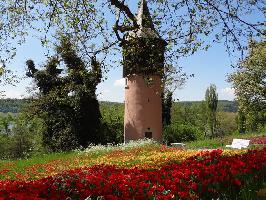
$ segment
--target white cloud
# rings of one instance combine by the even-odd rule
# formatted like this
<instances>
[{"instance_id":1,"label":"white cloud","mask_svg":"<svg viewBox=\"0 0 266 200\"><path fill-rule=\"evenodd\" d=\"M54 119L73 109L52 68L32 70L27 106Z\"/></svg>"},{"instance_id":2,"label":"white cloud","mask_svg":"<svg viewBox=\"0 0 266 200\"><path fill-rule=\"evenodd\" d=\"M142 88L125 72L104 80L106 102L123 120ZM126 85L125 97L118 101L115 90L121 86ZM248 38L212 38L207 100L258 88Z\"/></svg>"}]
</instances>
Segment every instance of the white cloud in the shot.
<instances>
[{"instance_id":1,"label":"white cloud","mask_svg":"<svg viewBox=\"0 0 266 200\"><path fill-rule=\"evenodd\" d=\"M234 88L228 87L221 89L220 92L219 99L224 100L234 100L235 98L235 92Z\"/></svg>"},{"instance_id":2,"label":"white cloud","mask_svg":"<svg viewBox=\"0 0 266 200\"><path fill-rule=\"evenodd\" d=\"M10 90L3 92L4 96L4 98L12 98L21 99L26 97L25 93L23 93L19 91L13 89L11 90Z\"/></svg>"},{"instance_id":3,"label":"white cloud","mask_svg":"<svg viewBox=\"0 0 266 200\"><path fill-rule=\"evenodd\" d=\"M235 92L234 88L227 87L227 88L222 89L222 93L228 95L234 95L235 93Z\"/></svg>"},{"instance_id":4,"label":"white cloud","mask_svg":"<svg viewBox=\"0 0 266 200\"><path fill-rule=\"evenodd\" d=\"M108 96L111 91L107 89L104 89L99 91L98 90L97 95L100 100L104 100L107 98L105 97L109 97Z\"/></svg>"},{"instance_id":5,"label":"white cloud","mask_svg":"<svg viewBox=\"0 0 266 200\"><path fill-rule=\"evenodd\" d=\"M121 79L115 80L114 85L114 86L119 87L124 87L125 85L125 79L123 78Z\"/></svg>"},{"instance_id":6,"label":"white cloud","mask_svg":"<svg viewBox=\"0 0 266 200\"><path fill-rule=\"evenodd\" d=\"M106 94L111 92L111 91L107 89L103 89L105 90L101 91L102 94Z\"/></svg>"}]
</instances>

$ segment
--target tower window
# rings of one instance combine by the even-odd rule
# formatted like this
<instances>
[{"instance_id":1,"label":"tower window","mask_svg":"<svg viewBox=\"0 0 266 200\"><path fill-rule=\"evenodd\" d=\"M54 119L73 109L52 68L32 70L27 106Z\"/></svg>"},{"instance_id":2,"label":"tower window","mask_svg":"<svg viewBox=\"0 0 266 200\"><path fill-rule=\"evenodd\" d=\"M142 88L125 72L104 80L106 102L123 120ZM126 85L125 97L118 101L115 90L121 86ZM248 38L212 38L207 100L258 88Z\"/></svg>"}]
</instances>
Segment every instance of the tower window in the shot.
<instances>
[{"instance_id":1,"label":"tower window","mask_svg":"<svg viewBox=\"0 0 266 200\"><path fill-rule=\"evenodd\" d=\"M145 138L150 139L152 139L152 132L148 131L150 132L145 132Z\"/></svg>"},{"instance_id":2,"label":"tower window","mask_svg":"<svg viewBox=\"0 0 266 200\"><path fill-rule=\"evenodd\" d=\"M125 78L125 89L128 89L129 88L128 83L128 78Z\"/></svg>"}]
</instances>

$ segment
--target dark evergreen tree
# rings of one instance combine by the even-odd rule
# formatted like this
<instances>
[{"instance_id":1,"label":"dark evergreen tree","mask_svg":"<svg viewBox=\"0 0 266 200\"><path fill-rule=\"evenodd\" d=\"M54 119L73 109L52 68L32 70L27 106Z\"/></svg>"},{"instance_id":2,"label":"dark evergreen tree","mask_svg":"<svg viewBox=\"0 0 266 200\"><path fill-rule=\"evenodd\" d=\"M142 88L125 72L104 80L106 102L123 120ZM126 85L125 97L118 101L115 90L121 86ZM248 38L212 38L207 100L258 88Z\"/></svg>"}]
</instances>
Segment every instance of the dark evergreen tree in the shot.
<instances>
[{"instance_id":1,"label":"dark evergreen tree","mask_svg":"<svg viewBox=\"0 0 266 200\"><path fill-rule=\"evenodd\" d=\"M208 121L208 127L211 133L211 137L212 137L216 136L214 135L217 127L217 116L216 116L218 101L218 94L216 91L216 86L213 84L211 84L210 87L207 88L205 96L205 100L207 109Z\"/></svg>"},{"instance_id":2,"label":"dark evergreen tree","mask_svg":"<svg viewBox=\"0 0 266 200\"><path fill-rule=\"evenodd\" d=\"M169 91L162 93L162 116L163 126L166 126L171 124L171 117L172 101L173 101L172 98L173 93Z\"/></svg>"}]
</instances>

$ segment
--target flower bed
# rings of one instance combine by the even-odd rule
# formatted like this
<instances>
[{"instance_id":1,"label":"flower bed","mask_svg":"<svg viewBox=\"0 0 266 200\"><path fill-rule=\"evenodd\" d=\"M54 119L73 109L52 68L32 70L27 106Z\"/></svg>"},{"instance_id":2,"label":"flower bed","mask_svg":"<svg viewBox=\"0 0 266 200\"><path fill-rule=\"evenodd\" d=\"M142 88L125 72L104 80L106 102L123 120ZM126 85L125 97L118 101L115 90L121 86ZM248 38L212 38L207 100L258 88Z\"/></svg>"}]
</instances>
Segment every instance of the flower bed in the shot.
<instances>
[{"instance_id":1,"label":"flower bed","mask_svg":"<svg viewBox=\"0 0 266 200\"><path fill-rule=\"evenodd\" d=\"M0 199L10 199L14 198L21 199L48 199L65 199L68 197L72 199L84 199L88 197L94 198L101 197L105 199L211 199L224 198L233 199L237 196L245 195L247 191L254 192L260 188L266 177L266 148L259 150L250 150L243 154L237 154L229 156L224 156L222 150L205 151L200 153L195 156L191 156L180 163L171 162L162 163L160 168L128 168L111 165L98 165L70 170L63 172L63 173L33 181L0 181Z\"/></svg>"},{"instance_id":2,"label":"flower bed","mask_svg":"<svg viewBox=\"0 0 266 200\"><path fill-rule=\"evenodd\" d=\"M251 141L250 142L251 144L255 144L256 145L257 144L262 145L266 145L266 136L261 136L263 137L255 137L250 139Z\"/></svg>"},{"instance_id":3,"label":"flower bed","mask_svg":"<svg viewBox=\"0 0 266 200\"><path fill-rule=\"evenodd\" d=\"M17 167L15 162L7 162L0 166L0 180L18 180L25 181L36 180L50 176L55 176L63 171L96 165L114 165L123 168L133 168L137 167L141 169L160 169L164 165L172 163L178 163L183 161L190 157L194 156L200 152L199 150L182 150L174 148L169 148L162 145L148 143L143 145L126 148L124 146L120 147L106 147L96 146L85 151L80 152L66 159L56 159L48 162L28 165L23 167L19 163ZM246 153L246 150L224 150L222 153L223 156L229 156Z\"/></svg>"}]
</instances>

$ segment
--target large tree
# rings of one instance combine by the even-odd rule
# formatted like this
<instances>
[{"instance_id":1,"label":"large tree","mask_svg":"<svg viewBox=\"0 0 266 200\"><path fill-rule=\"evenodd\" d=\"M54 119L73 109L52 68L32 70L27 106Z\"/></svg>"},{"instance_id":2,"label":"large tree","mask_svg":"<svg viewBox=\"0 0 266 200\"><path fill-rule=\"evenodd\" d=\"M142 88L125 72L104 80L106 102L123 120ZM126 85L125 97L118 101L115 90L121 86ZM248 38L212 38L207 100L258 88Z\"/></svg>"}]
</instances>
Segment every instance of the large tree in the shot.
<instances>
[{"instance_id":1,"label":"large tree","mask_svg":"<svg viewBox=\"0 0 266 200\"><path fill-rule=\"evenodd\" d=\"M36 69L33 61L28 59L27 63L28 69L27 76L34 78L34 79L39 90L39 96L35 99L33 104L29 108L32 113L37 115L44 121L43 140L44 145L48 150L55 151L62 151L74 149L80 147L80 146L85 147L90 143L101 143L105 139L100 136L101 116L99 106L95 93L96 87L102 78L100 65L94 57L91 63L91 70L87 70L85 64L81 58L77 55L73 45L68 37L62 37L60 45L56 48L57 55L49 59L43 70ZM66 73L62 75L62 69L58 68L60 63L65 65L66 69Z\"/></svg>"},{"instance_id":2,"label":"large tree","mask_svg":"<svg viewBox=\"0 0 266 200\"><path fill-rule=\"evenodd\" d=\"M0 3L1 18L0 29L0 37L2 56L3 59L14 55L16 45L25 42L28 34L35 34L40 37L44 45L48 45L54 42L58 32L62 32L67 33L78 41L79 53L88 63L95 54L101 54L101 58L116 61L115 54L121 54L121 49L120 44L126 42L125 37L129 31L136 31L139 27L135 13L137 1L129 0L76 0L72 1L62 0L7 0ZM265 1L263 0L197 0L148 0L148 2L156 29L159 33L168 43L166 55L166 64L177 65L177 59L181 56L186 56L195 52L199 49L206 49L214 42L224 42L228 49L235 50L241 50L245 49L247 38L265 35L264 26L265 28ZM104 62L110 64L112 62ZM5 57L4 52L7 53Z\"/></svg>"},{"instance_id":3,"label":"large tree","mask_svg":"<svg viewBox=\"0 0 266 200\"><path fill-rule=\"evenodd\" d=\"M235 72L229 76L229 81L231 81L235 90L236 98L239 104L239 123L241 132L244 132L245 127L247 124L242 120L247 121L249 118L249 128L255 130L257 129L259 124L265 125L266 121L266 73L266 41L261 42L257 43L253 41L249 45L249 53L247 57L243 61L238 64L236 72Z\"/></svg>"}]
</instances>

